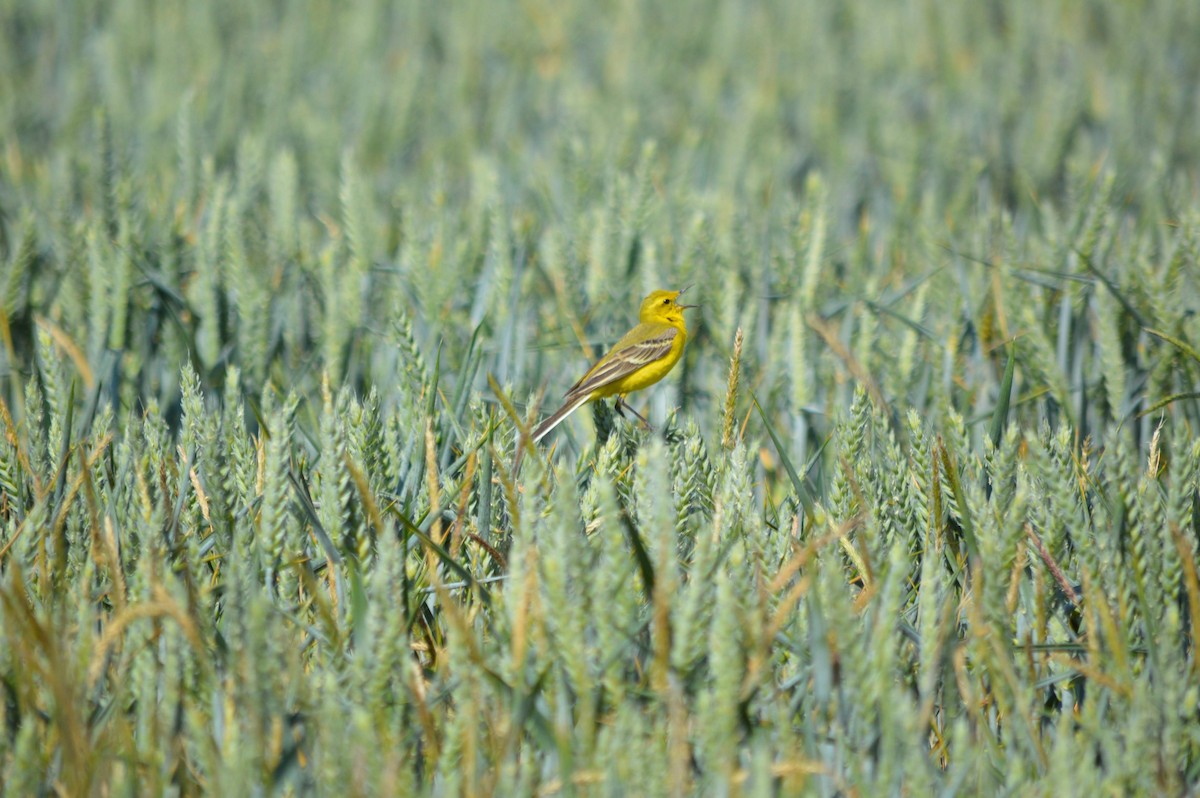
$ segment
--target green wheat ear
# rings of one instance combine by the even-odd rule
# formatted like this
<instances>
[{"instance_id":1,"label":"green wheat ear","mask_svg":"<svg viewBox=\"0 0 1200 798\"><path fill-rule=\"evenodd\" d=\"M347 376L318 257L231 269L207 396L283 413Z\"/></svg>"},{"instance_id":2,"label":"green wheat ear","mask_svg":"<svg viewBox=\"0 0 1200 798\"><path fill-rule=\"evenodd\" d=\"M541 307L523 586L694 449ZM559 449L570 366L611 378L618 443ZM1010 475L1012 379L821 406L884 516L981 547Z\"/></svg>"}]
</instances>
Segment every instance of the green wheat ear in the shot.
<instances>
[{"instance_id":1,"label":"green wheat ear","mask_svg":"<svg viewBox=\"0 0 1200 798\"><path fill-rule=\"evenodd\" d=\"M736 405L740 377L743 334L740 326L735 335L733 353L731 359L722 420L722 427L721 446L727 451L733 448Z\"/></svg>"}]
</instances>

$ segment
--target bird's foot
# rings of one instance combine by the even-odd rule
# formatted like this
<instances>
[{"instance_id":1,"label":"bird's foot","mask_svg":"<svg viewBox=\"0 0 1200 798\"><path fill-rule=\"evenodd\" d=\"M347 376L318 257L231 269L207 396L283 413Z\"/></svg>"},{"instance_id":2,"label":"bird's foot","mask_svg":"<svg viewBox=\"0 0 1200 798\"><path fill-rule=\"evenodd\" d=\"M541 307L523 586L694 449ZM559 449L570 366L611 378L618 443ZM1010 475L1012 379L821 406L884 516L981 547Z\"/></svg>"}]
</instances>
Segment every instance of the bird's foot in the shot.
<instances>
[{"instance_id":1,"label":"bird's foot","mask_svg":"<svg viewBox=\"0 0 1200 798\"><path fill-rule=\"evenodd\" d=\"M647 430L653 432L654 428L648 421L622 398L618 396L616 402L615 408L622 417L625 417L623 411L627 409L639 420Z\"/></svg>"}]
</instances>

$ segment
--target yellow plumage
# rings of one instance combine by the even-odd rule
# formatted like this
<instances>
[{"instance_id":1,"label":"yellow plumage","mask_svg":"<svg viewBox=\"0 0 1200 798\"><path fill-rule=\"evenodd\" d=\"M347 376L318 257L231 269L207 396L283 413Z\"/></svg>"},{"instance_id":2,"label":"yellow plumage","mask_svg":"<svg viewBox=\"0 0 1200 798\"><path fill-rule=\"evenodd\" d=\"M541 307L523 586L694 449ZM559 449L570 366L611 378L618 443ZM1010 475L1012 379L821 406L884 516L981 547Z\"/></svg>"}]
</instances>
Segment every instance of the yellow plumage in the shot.
<instances>
[{"instance_id":1,"label":"yellow plumage","mask_svg":"<svg viewBox=\"0 0 1200 798\"><path fill-rule=\"evenodd\" d=\"M617 410L629 407L623 402L626 395L654 384L667 375L682 356L687 339L687 331L683 311L695 305L682 305L677 301L682 291L657 290L643 300L639 314L639 324L623 336L611 350L594 365L567 391L562 407L535 429L532 436L534 442L539 441L579 406L593 400L617 395Z\"/></svg>"}]
</instances>

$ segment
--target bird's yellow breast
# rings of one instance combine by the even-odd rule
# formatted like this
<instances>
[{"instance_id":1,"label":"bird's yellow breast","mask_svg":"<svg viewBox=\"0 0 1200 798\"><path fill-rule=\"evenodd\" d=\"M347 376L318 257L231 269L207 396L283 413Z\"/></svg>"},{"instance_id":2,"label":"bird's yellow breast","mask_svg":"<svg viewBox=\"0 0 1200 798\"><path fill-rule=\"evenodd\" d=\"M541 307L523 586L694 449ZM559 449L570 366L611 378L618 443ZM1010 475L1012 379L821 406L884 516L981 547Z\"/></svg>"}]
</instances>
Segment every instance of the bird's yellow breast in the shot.
<instances>
[{"instance_id":1,"label":"bird's yellow breast","mask_svg":"<svg viewBox=\"0 0 1200 798\"><path fill-rule=\"evenodd\" d=\"M590 399L596 399L631 393L647 387L659 381L669 373L681 357L686 343L687 336L685 330L680 330L672 342L671 349L664 357L649 363L621 378L598 388L590 394Z\"/></svg>"}]
</instances>

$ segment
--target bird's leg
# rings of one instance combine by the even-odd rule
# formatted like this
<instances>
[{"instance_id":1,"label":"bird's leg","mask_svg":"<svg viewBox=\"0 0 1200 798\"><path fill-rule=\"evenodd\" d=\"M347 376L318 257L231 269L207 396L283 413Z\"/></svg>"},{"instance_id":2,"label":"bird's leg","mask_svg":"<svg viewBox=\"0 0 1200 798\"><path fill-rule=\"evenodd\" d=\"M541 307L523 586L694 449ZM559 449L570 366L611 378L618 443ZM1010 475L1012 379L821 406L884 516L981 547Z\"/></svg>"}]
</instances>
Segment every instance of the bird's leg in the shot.
<instances>
[{"instance_id":1,"label":"bird's leg","mask_svg":"<svg viewBox=\"0 0 1200 798\"><path fill-rule=\"evenodd\" d=\"M627 409L637 417L647 429L653 431L653 427L646 419L624 400L623 396L618 396L616 402L616 408L618 413L624 417L623 409Z\"/></svg>"}]
</instances>

